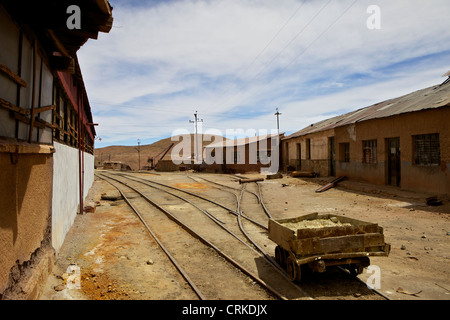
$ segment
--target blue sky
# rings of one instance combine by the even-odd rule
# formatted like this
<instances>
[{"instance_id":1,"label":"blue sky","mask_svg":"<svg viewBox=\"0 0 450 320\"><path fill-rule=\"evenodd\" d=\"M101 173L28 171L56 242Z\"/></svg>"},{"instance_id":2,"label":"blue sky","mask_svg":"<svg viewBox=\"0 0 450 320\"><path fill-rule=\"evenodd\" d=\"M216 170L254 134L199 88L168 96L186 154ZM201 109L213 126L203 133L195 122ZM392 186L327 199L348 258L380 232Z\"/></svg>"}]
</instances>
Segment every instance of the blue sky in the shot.
<instances>
[{"instance_id":1,"label":"blue sky","mask_svg":"<svg viewBox=\"0 0 450 320\"><path fill-rule=\"evenodd\" d=\"M196 110L202 120L202 132L213 129L224 133L228 129L276 130L276 108L280 109L280 131L290 134L312 123L443 82L442 75L450 69L450 51L446 44L450 43L449 23L450 5L449 0L397 0L393 1L361 0L251 0L191 0L161 1L109 0L113 7L114 25L109 34L100 34L98 40L89 40L78 52L81 67L95 122L100 124L96 129L101 141L96 141L97 148L113 145L136 145L138 138L145 145L172 135L175 130L182 129L194 132L192 121ZM373 14L366 9L375 4L380 10L380 29L369 29L366 22Z\"/></svg>"}]
</instances>

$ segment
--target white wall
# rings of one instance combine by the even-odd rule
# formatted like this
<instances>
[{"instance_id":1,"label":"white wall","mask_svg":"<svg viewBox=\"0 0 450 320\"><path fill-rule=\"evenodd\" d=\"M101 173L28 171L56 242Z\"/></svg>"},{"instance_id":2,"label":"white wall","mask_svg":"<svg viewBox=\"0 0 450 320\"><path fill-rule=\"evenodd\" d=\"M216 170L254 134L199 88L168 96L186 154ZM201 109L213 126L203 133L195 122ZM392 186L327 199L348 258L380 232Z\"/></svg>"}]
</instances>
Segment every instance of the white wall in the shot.
<instances>
[{"instance_id":1,"label":"white wall","mask_svg":"<svg viewBox=\"0 0 450 320\"><path fill-rule=\"evenodd\" d=\"M54 141L55 152L53 156L53 189L52 212L52 242L54 249L58 252L62 245L66 235L70 229L76 217L79 203L79 158L78 149ZM94 181L94 156L84 152L84 198L87 196L88 192Z\"/></svg>"}]
</instances>

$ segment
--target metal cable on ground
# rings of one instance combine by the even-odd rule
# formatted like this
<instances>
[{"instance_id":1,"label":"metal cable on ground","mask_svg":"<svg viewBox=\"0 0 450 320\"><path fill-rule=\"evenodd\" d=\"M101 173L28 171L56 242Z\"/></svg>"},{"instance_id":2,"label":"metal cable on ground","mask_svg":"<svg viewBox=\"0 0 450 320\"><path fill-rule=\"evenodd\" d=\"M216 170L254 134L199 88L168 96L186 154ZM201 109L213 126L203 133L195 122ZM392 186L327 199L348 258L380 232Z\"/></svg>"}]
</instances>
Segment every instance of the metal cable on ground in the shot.
<instances>
[{"instance_id":1,"label":"metal cable on ground","mask_svg":"<svg viewBox=\"0 0 450 320\"><path fill-rule=\"evenodd\" d=\"M251 249L256 251L255 249L248 244L243 240L241 239L234 233L223 225L226 223L222 221L212 214L207 211L202 209L192 202L186 199L171 192L146 183L132 179L131 180L144 184L148 186L169 194L186 202L190 204L197 209L203 213L215 223L220 227L238 240Z\"/></svg>"},{"instance_id":2,"label":"metal cable on ground","mask_svg":"<svg viewBox=\"0 0 450 320\"><path fill-rule=\"evenodd\" d=\"M238 214L234 210L217 202L194 193L184 190L167 185L153 181L145 179L134 177L126 174L118 173L114 175L116 175L123 176L135 181L139 182L152 186L147 183L152 183L175 190L185 193L198 198L209 202L221 207L226 210L230 213L236 215ZM244 216L243 217L251 222L256 225L266 230L267 230L267 227L257 222L248 217ZM142 180L146 182L146 183L140 181L138 180ZM133 177L134 179L130 178Z\"/></svg>"},{"instance_id":3,"label":"metal cable on ground","mask_svg":"<svg viewBox=\"0 0 450 320\"><path fill-rule=\"evenodd\" d=\"M240 270L274 295L279 298L283 300L287 300L287 298L267 284L263 280L256 276L250 271L222 251L213 244L204 238L185 224L178 219L165 209L136 189L132 187L126 183L112 177L108 177L108 178L116 181L126 186L131 189L142 197L158 209L164 213L167 217L175 222L180 226L186 231L206 245L210 247L216 251L220 255Z\"/></svg>"},{"instance_id":4,"label":"metal cable on ground","mask_svg":"<svg viewBox=\"0 0 450 320\"><path fill-rule=\"evenodd\" d=\"M256 183L258 187L259 195L260 199L260 203L264 211L269 218L270 219L272 219L272 216L266 207L263 201L263 199L261 189L260 183L256 182Z\"/></svg>"}]
</instances>

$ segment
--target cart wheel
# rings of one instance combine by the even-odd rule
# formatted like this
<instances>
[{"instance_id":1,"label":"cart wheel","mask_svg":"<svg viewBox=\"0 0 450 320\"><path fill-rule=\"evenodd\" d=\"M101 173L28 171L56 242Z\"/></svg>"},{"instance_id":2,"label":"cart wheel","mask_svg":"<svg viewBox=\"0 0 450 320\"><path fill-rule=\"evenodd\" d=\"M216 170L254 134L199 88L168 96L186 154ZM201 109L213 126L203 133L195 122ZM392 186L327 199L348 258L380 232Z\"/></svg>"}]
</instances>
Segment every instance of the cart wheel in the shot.
<instances>
[{"instance_id":1,"label":"cart wheel","mask_svg":"<svg viewBox=\"0 0 450 320\"><path fill-rule=\"evenodd\" d=\"M300 281L301 277L301 270L299 266L297 264L294 259L289 256L286 261L286 269L289 276L291 280L292 281L296 282Z\"/></svg>"},{"instance_id":2,"label":"cart wheel","mask_svg":"<svg viewBox=\"0 0 450 320\"><path fill-rule=\"evenodd\" d=\"M279 246L278 245L275 249L275 259L278 264L283 268L285 268L285 261L284 250Z\"/></svg>"},{"instance_id":3,"label":"cart wheel","mask_svg":"<svg viewBox=\"0 0 450 320\"><path fill-rule=\"evenodd\" d=\"M349 268L350 273L352 276L356 276L362 273L364 269L364 267L360 264L350 264L348 270Z\"/></svg>"}]
</instances>

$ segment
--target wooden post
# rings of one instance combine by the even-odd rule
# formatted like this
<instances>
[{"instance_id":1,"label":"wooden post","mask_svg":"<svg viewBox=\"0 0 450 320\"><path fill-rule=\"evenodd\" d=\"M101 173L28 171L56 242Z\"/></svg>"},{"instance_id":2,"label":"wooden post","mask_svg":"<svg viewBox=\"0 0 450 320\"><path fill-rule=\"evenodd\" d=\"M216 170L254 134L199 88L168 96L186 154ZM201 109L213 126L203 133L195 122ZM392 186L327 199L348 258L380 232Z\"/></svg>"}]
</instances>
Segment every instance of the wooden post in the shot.
<instances>
[{"instance_id":1,"label":"wooden post","mask_svg":"<svg viewBox=\"0 0 450 320\"><path fill-rule=\"evenodd\" d=\"M33 129L34 125L34 116L35 100L36 80L36 74L37 54L37 40L34 40L34 44L33 65L33 76L32 97L32 101L30 117L29 140L30 144L32 140Z\"/></svg>"}]
</instances>

